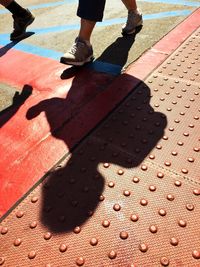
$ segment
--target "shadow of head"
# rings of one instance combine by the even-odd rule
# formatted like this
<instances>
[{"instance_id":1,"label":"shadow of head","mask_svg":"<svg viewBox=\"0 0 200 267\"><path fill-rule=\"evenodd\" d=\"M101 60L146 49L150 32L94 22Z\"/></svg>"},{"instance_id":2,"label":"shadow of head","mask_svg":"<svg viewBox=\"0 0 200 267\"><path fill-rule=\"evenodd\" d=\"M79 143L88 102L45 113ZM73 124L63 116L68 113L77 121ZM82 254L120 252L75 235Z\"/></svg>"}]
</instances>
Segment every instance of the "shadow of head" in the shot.
<instances>
[{"instance_id":1,"label":"shadow of head","mask_svg":"<svg viewBox=\"0 0 200 267\"><path fill-rule=\"evenodd\" d=\"M24 85L21 92L19 93L20 92L16 92L13 98L13 105L22 105L32 93L33 89L32 86L28 85Z\"/></svg>"},{"instance_id":2,"label":"shadow of head","mask_svg":"<svg viewBox=\"0 0 200 267\"><path fill-rule=\"evenodd\" d=\"M52 99L46 100L45 105L39 107L39 112L44 111L50 126L51 130L53 136L64 141L66 145L71 149L71 155L56 168L49 173L42 188L42 197L41 220L51 231L57 233L71 231L77 226L83 225L98 207L108 183L112 178L106 176L102 170L105 163L117 166L121 168L133 169L142 163L163 136L167 121L165 115L154 111L150 104L151 95L149 87L140 80L140 84L134 90L111 114L107 119L103 122L80 144L74 150L70 138L78 129L77 124L70 129L70 133L58 130L56 130L57 116L52 116L52 108L63 105L63 109L69 105L67 98L59 100ZM137 79L127 74L121 74L121 84L131 83L135 84ZM96 102L96 111L103 108L101 99L100 103ZM82 119L81 124L90 119L87 113ZM124 185L131 177L123 177ZM72 87L80 86L78 82L77 86L75 77ZM70 94L74 94L72 89Z\"/></svg>"},{"instance_id":3,"label":"shadow of head","mask_svg":"<svg viewBox=\"0 0 200 267\"><path fill-rule=\"evenodd\" d=\"M22 92L16 91L15 93L12 100L12 104L5 109L1 111L0 112L0 128L5 124L16 114L19 109L25 102L30 96L32 93L32 86L28 85L24 85L21 91Z\"/></svg>"}]
</instances>

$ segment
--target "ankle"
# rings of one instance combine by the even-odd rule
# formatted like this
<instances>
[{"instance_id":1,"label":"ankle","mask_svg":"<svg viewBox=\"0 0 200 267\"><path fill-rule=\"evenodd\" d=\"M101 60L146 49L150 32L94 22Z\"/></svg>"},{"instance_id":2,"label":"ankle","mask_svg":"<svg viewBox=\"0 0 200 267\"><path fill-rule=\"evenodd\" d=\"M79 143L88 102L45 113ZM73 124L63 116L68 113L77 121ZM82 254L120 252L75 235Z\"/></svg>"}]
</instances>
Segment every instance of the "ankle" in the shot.
<instances>
[{"instance_id":1,"label":"ankle","mask_svg":"<svg viewBox=\"0 0 200 267\"><path fill-rule=\"evenodd\" d=\"M18 4L18 3L14 1L10 3L6 8L7 9L14 15L18 17L23 17L27 15L27 10Z\"/></svg>"},{"instance_id":2,"label":"ankle","mask_svg":"<svg viewBox=\"0 0 200 267\"><path fill-rule=\"evenodd\" d=\"M135 9L129 9L128 12L131 13L136 14L140 14L140 12L137 8Z\"/></svg>"},{"instance_id":3,"label":"ankle","mask_svg":"<svg viewBox=\"0 0 200 267\"><path fill-rule=\"evenodd\" d=\"M86 43L87 46L92 46L90 42L90 40L88 40L79 36L78 35L77 39L85 43Z\"/></svg>"}]
</instances>

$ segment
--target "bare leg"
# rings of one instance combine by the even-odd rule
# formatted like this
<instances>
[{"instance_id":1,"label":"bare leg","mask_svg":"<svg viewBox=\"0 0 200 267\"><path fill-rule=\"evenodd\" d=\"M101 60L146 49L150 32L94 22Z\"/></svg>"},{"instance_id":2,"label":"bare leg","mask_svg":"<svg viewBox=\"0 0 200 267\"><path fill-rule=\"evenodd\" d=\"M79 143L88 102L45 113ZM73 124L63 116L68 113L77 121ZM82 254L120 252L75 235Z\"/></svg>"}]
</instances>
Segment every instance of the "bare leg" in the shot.
<instances>
[{"instance_id":1,"label":"bare leg","mask_svg":"<svg viewBox=\"0 0 200 267\"><path fill-rule=\"evenodd\" d=\"M137 9L137 5L135 0L122 0L122 1L126 7L128 11L136 11Z\"/></svg>"},{"instance_id":2,"label":"bare leg","mask_svg":"<svg viewBox=\"0 0 200 267\"><path fill-rule=\"evenodd\" d=\"M24 8L14 0L0 0L0 4L2 5L14 15L20 17L26 16L27 14L27 12L25 8Z\"/></svg>"},{"instance_id":3,"label":"bare leg","mask_svg":"<svg viewBox=\"0 0 200 267\"><path fill-rule=\"evenodd\" d=\"M78 37L82 40L88 41L90 44L90 40L92 32L95 26L96 22L84 19L81 18L81 22L80 29Z\"/></svg>"}]
</instances>

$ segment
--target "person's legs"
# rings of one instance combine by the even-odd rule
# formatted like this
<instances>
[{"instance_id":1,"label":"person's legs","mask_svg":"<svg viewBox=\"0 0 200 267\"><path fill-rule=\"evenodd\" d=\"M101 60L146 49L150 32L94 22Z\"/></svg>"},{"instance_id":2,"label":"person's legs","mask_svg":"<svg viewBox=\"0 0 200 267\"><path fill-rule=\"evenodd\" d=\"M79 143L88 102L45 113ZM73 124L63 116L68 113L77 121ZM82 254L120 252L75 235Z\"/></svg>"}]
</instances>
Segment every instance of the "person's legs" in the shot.
<instances>
[{"instance_id":1,"label":"person's legs","mask_svg":"<svg viewBox=\"0 0 200 267\"><path fill-rule=\"evenodd\" d=\"M80 28L78 36L79 39L84 40L90 43L90 39L92 34L93 29L94 29L96 22L94 21L92 21L81 18Z\"/></svg>"},{"instance_id":2,"label":"person's legs","mask_svg":"<svg viewBox=\"0 0 200 267\"><path fill-rule=\"evenodd\" d=\"M128 11L128 14L126 23L123 25L122 30L122 34L131 34L135 32L136 28L142 25L143 24L142 15L138 10L136 0L122 0L122 1L126 7Z\"/></svg>"},{"instance_id":3,"label":"person's legs","mask_svg":"<svg viewBox=\"0 0 200 267\"><path fill-rule=\"evenodd\" d=\"M5 7L9 5L13 0L0 0L0 4L4 6Z\"/></svg>"},{"instance_id":4,"label":"person's legs","mask_svg":"<svg viewBox=\"0 0 200 267\"><path fill-rule=\"evenodd\" d=\"M13 40L17 40L23 37L24 37L26 30L27 27L33 22L35 18L34 17L29 10L24 8L15 1L13 0L0 0L0 4L2 5L13 14L12 15L14 22L14 26L13 24L14 29L10 36L10 38L13 42Z\"/></svg>"},{"instance_id":5,"label":"person's legs","mask_svg":"<svg viewBox=\"0 0 200 267\"><path fill-rule=\"evenodd\" d=\"M22 16L26 15L26 9L19 5L16 1L12 0L0 0L0 4L4 6L7 9L14 15L18 16Z\"/></svg>"},{"instance_id":6,"label":"person's legs","mask_svg":"<svg viewBox=\"0 0 200 267\"><path fill-rule=\"evenodd\" d=\"M92 61L93 59L93 51L91 43L90 45L90 40L92 32L95 26L96 22L84 19L81 18L79 34L75 41L75 42L68 52L63 55L60 59L60 62L66 64L78 66L81 66L88 62Z\"/></svg>"},{"instance_id":7,"label":"person's legs","mask_svg":"<svg viewBox=\"0 0 200 267\"><path fill-rule=\"evenodd\" d=\"M77 14L81 19L80 24L80 28L78 36L75 41L75 43L70 50L61 57L60 61L65 64L76 65L80 66L92 60L93 58L93 51L92 47L90 43L90 39L94 28L97 21L102 21L105 4L105 0L79 0L79 5L77 10Z\"/></svg>"}]
</instances>

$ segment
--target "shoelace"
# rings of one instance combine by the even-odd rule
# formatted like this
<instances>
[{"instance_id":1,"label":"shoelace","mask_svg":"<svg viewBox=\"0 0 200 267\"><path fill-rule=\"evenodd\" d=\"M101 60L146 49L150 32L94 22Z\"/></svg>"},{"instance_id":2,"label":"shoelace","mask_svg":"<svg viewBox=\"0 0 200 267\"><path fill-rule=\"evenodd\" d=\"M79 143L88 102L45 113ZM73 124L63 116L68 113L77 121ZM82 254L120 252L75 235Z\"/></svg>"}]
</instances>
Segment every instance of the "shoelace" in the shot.
<instances>
[{"instance_id":1,"label":"shoelace","mask_svg":"<svg viewBox=\"0 0 200 267\"><path fill-rule=\"evenodd\" d=\"M84 44L80 42L75 42L77 43L74 43L70 51L71 54L75 55L77 51L79 46L83 46Z\"/></svg>"},{"instance_id":2,"label":"shoelace","mask_svg":"<svg viewBox=\"0 0 200 267\"><path fill-rule=\"evenodd\" d=\"M130 26L130 23L131 25L134 19L135 15L136 14L131 13L128 13L127 21L126 22L126 26Z\"/></svg>"}]
</instances>

